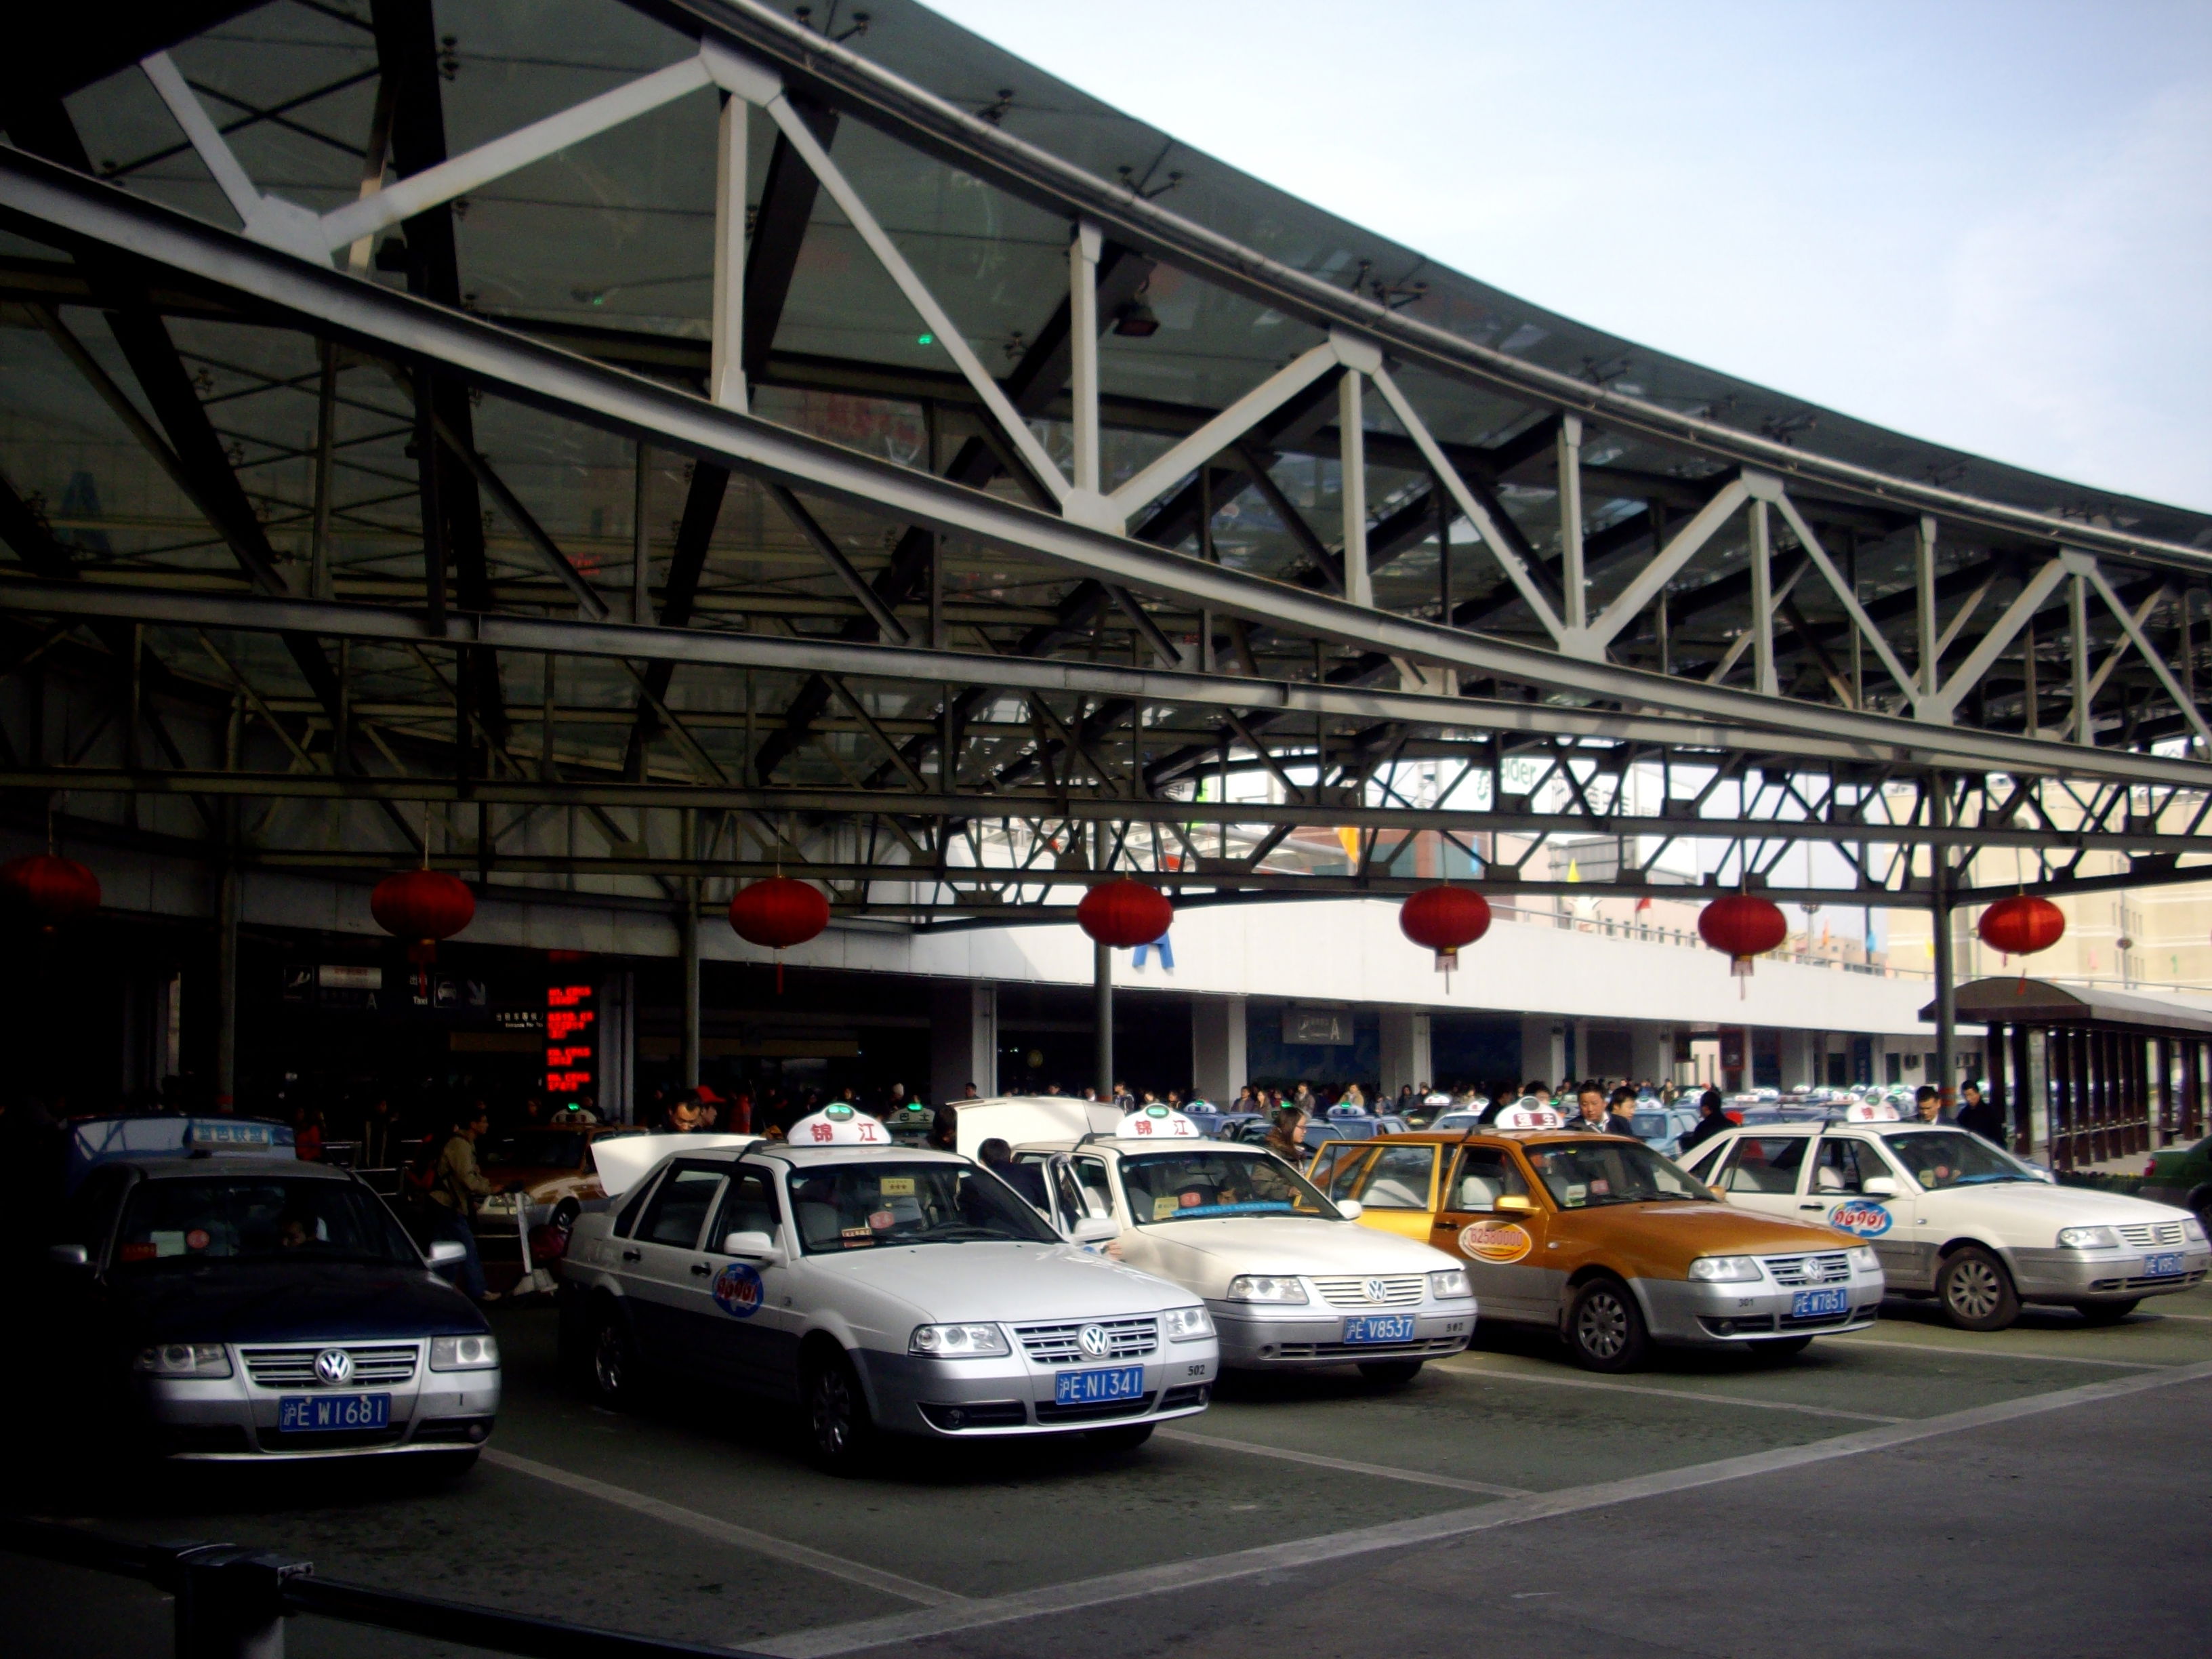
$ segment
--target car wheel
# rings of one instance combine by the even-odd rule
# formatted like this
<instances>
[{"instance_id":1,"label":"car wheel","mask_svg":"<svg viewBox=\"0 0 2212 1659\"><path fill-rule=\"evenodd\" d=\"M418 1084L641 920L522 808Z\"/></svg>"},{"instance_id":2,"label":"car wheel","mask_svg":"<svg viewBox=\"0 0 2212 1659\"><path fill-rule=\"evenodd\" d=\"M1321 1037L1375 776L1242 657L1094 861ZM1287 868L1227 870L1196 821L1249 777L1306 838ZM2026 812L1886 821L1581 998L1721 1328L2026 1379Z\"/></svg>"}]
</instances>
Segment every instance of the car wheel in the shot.
<instances>
[{"instance_id":1,"label":"car wheel","mask_svg":"<svg viewBox=\"0 0 2212 1659\"><path fill-rule=\"evenodd\" d=\"M1805 1351L1813 1340L1808 1334L1791 1337L1758 1340L1749 1345L1753 1358L1763 1361L1778 1361L1793 1357Z\"/></svg>"},{"instance_id":2,"label":"car wheel","mask_svg":"<svg viewBox=\"0 0 2212 1659\"><path fill-rule=\"evenodd\" d=\"M2124 1319L2137 1308L2141 1298L2123 1299L2079 1304L2078 1310L2084 1322L2094 1325L2107 1325L2115 1324Z\"/></svg>"},{"instance_id":3,"label":"car wheel","mask_svg":"<svg viewBox=\"0 0 2212 1659\"><path fill-rule=\"evenodd\" d=\"M623 1410L635 1401L638 1384L638 1362L635 1345L627 1322L617 1310L604 1309L594 1322L588 1354L587 1386L596 1403L608 1409Z\"/></svg>"},{"instance_id":4,"label":"car wheel","mask_svg":"<svg viewBox=\"0 0 2212 1659\"><path fill-rule=\"evenodd\" d=\"M1421 1370L1424 1362L1419 1359L1360 1362L1358 1370L1370 1382L1387 1386L1400 1386L1412 1382Z\"/></svg>"},{"instance_id":5,"label":"car wheel","mask_svg":"<svg viewBox=\"0 0 2212 1659\"><path fill-rule=\"evenodd\" d=\"M1089 1431L1086 1437L1091 1446L1099 1450L1119 1453L1135 1450L1147 1443L1153 1434L1155 1425L1149 1423L1114 1426Z\"/></svg>"},{"instance_id":6,"label":"car wheel","mask_svg":"<svg viewBox=\"0 0 2212 1659\"><path fill-rule=\"evenodd\" d=\"M1980 1246L1968 1245L1956 1251L1945 1263L1937 1279L1937 1297L1948 1321L1958 1328L1985 1332L2004 1329L2015 1322L2020 1310L2019 1300L2007 1269L1996 1255Z\"/></svg>"},{"instance_id":7,"label":"car wheel","mask_svg":"<svg viewBox=\"0 0 2212 1659\"><path fill-rule=\"evenodd\" d=\"M811 1365L805 1376L804 1399L811 1458L818 1467L836 1474L856 1474L870 1451L874 1431L857 1375L845 1355L840 1352Z\"/></svg>"},{"instance_id":8,"label":"car wheel","mask_svg":"<svg viewBox=\"0 0 2212 1659\"><path fill-rule=\"evenodd\" d=\"M1632 1291L1618 1279L1599 1277L1583 1285L1569 1308L1567 1341L1576 1362L1585 1369L1606 1372L1626 1371L1641 1364L1650 1346L1647 1328Z\"/></svg>"},{"instance_id":9,"label":"car wheel","mask_svg":"<svg viewBox=\"0 0 2212 1659\"><path fill-rule=\"evenodd\" d=\"M573 1199L564 1199L556 1208L550 1220L550 1224L566 1243L580 1212L580 1206Z\"/></svg>"}]
</instances>

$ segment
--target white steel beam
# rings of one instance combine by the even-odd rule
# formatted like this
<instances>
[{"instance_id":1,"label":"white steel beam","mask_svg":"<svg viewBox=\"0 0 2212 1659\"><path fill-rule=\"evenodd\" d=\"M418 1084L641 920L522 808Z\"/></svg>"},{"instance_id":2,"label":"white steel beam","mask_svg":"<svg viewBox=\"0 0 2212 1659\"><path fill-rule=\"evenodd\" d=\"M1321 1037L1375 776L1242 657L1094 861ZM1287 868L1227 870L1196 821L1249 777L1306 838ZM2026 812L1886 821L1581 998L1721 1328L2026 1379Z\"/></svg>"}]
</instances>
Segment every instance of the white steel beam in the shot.
<instances>
[{"instance_id":1,"label":"white steel beam","mask_svg":"<svg viewBox=\"0 0 2212 1659\"><path fill-rule=\"evenodd\" d=\"M1923 515L1918 520L1915 532L1915 569L1919 672L1912 686L1916 702L1934 698L1942 687L1940 667L1941 636L1937 623L1935 556L1939 525L1933 516Z\"/></svg>"},{"instance_id":2,"label":"white steel beam","mask_svg":"<svg viewBox=\"0 0 2212 1659\"><path fill-rule=\"evenodd\" d=\"M1578 634L1586 629L1588 594L1584 560L1583 503L1580 470L1583 425L1579 416L1569 413L1562 417L1557 440L1558 513L1559 517L1565 623L1569 631Z\"/></svg>"},{"instance_id":3,"label":"white steel beam","mask_svg":"<svg viewBox=\"0 0 2212 1659\"><path fill-rule=\"evenodd\" d=\"M252 181L227 141L166 52L157 52L142 60L139 65L241 221L244 233L256 240L326 264L328 257L317 240L315 215L309 210L260 191Z\"/></svg>"},{"instance_id":4,"label":"white steel beam","mask_svg":"<svg viewBox=\"0 0 2212 1659\"><path fill-rule=\"evenodd\" d=\"M1374 604L1372 583L1368 565L1364 417L1361 374L1355 369L1346 369L1339 384L1340 486L1346 598L1353 604L1370 606Z\"/></svg>"},{"instance_id":5,"label":"white steel beam","mask_svg":"<svg viewBox=\"0 0 2212 1659\"><path fill-rule=\"evenodd\" d=\"M1871 646L1901 691L1913 700L1916 714L1941 724L1948 723L1948 706L1938 717L1931 712L1935 705L1921 703L1916 681L1897 657L1881 630L1862 606L1852 588L1835 566L1818 537L1777 479L1764 474L1747 474L1754 493L1762 495L1778 508L1804 551L1837 595L1863 640Z\"/></svg>"},{"instance_id":6,"label":"white steel beam","mask_svg":"<svg viewBox=\"0 0 2212 1659\"><path fill-rule=\"evenodd\" d=\"M2063 562L2054 557L2040 568L1947 683L1937 698L1946 716L1953 713L1966 693L1990 670L2021 629L2027 625L2067 574ZM2032 664L2027 671L2030 709L2027 724L2034 726L2034 674Z\"/></svg>"},{"instance_id":7,"label":"white steel beam","mask_svg":"<svg viewBox=\"0 0 2212 1659\"><path fill-rule=\"evenodd\" d=\"M2084 556L2061 555L2070 574L2069 616L2073 696L2073 740L2081 746L2094 746L2095 738L2092 710L2087 627L2086 568L2094 568L2094 561Z\"/></svg>"},{"instance_id":8,"label":"white steel beam","mask_svg":"<svg viewBox=\"0 0 2212 1659\"><path fill-rule=\"evenodd\" d=\"M743 371L743 327L745 259L750 105L741 97L725 94L720 112L716 147L715 207L709 395L717 404L743 412L749 407Z\"/></svg>"},{"instance_id":9,"label":"white steel beam","mask_svg":"<svg viewBox=\"0 0 2212 1659\"><path fill-rule=\"evenodd\" d=\"M1723 486L1638 574L1625 590L1590 623L1589 634L1601 646L1609 644L1665 587L1714 535L1730 515L1750 497L1750 486L1740 477Z\"/></svg>"},{"instance_id":10,"label":"white steel beam","mask_svg":"<svg viewBox=\"0 0 2212 1659\"><path fill-rule=\"evenodd\" d=\"M2212 745L2212 732L2194 699L2177 679L2161 655L2154 651L2142 629L2142 623L2154 604L2164 597L2163 590L2147 603L2142 614L2130 615L2100 569L2092 563L2087 578L2121 625L2127 636L2189 722L2199 741Z\"/></svg>"},{"instance_id":11,"label":"white steel beam","mask_svg":"<svg viewBox=\"0 0 2212 1659\"><path fill-rule=\"evenodd\" d=\"M1107 497L1118 531L1136 511L1206 463L1292 398L1342 365L1334 341L1316 345L1249 392L1141 470Z\"/></svg>"},{"instance_id":12,"label":"white steel beam","mask_svg":"<svg viewBox=\"0 0 2212 1659\"><path fill-rule=\"evenodd\" d=\"M1773 696L1779 694L1774 652L1773 618L1776 602L1772 592L1769 502L1754 498L1748 514L1749 567L1751 580L1751 615L1754 659L1754 689L1762 696Z\"/></svg>"},{"instance_id":13,"label":"white steel beam","mask_svg":"<svg viewBox=\"0 0 2212 1659\"><path fill-rule=\"evenodd\" d=\"M1101 490L1099 392L1099 325L1097 314L1097 269L1103 248L1103 236L1095 223L1080 222L1069 246L1070 350L1075 489L1095 497Z\"/></svg>"}]
</instances>

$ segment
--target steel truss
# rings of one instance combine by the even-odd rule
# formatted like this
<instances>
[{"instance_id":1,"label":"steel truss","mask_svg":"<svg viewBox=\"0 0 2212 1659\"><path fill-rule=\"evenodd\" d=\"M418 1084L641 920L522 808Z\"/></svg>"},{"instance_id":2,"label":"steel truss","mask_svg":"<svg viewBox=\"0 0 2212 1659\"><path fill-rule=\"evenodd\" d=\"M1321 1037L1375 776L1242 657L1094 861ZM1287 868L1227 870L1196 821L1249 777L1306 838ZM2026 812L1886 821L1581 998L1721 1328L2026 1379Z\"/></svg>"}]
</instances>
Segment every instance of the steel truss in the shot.
<instances>
[{"instance_id":1,"label":"steel truss","mask_svg":"<svg viewBox=\"0 0 2212 1659\"><path fill-rule=\"evenodd\" d=\"M2078 892L2203 878L2212 733L2198 693L2212 557L2197 545L1872 468L1479 344L1399 302L1287 266L1013 136L753 0L642 0L670 61L455 155L447 151L439 52L423 0L380 0L359 22L375 64L255 101L183 73L216 7L184 14L167 42L123 31L138 68L76 41L70 83L10 94L0 216L52 257L0 259L0 300L106 414L168 508L120 518L2 488L0 782L26 818L60 809L72 833L219 866L362 875L415 854L528 891L712 908L732 884L777 867L823 881L844 914L908 921L1059 919L1083 885L1139 871L1195 903L1410 890L1442 861L1504 893L1681 896L1739 884L1807 904L1953 906L2018 890ZM711 97L712 270L698 337L489 313L469 300L455 213L534 163ZM1065 253L997 373L838 138L856 130L1065 228ZM1100 344L1165 272L1282 319L1290 349L1218 405L1110 387ZM801 245L825 223L851 239L951 368L781 346L786 308L809 297ZM138 72L184 138L112 169L138 178L190 150L239 222L234 231L98 177L58 94L121 72ZM256 183L232 139L274 126L359 163L359 185L319 210ZM629 537L580 528L541 461L551 453L635 471ZM829 394L919 416L922 453L893 459L808 429L804 398ZM1557 879L1556 849L1609 843L1618 876L1594 889ZM375 88L364 143L332 137L328 101ZM1248 510L1273 526L1260 554L1224 552L1224 526ZM650 501L682 461L682 510L657 538ZM1309 830L1354 834L1338 869L1300 849ZM277 410L313 411L311 440L277 437ZM1784 855L1817 844L1826 865L1785 880ZM749 146L772 144L757 199Z\"/></svg>"}]
</instances>

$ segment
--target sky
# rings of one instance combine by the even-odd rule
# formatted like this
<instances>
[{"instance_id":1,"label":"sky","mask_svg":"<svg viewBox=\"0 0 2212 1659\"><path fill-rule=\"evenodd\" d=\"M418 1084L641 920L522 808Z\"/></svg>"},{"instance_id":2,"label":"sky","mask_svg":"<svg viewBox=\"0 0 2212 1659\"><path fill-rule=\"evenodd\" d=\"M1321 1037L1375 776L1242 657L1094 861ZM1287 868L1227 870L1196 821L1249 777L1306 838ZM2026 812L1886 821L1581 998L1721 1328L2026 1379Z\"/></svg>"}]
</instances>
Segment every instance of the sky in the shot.
<instances>
[{"instance_id":1,"label":"sky","mask_svg":"<svg viewBox=\"0 0 2212 1659\"><path fill-rule=\"evenodd\" d=\"M931 0L938 10L1044 70L1238 167L1528 301L1643 343L1896 429L2106 489L2212 511L2212 0L1395 0L1388 7L1346 0Z\"/></svg>"}]
</instances>

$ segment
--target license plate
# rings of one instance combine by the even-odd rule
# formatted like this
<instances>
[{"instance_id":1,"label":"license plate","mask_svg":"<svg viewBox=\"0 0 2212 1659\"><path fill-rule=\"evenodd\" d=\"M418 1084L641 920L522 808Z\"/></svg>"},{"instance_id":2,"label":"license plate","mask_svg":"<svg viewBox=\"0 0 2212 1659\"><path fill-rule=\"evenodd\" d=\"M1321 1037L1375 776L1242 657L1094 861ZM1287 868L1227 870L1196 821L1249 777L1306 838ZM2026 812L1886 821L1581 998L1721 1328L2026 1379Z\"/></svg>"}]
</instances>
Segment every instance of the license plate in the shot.
<instances>
[{"instance_id":1,"label":"license plate","mask_svg":"<svg viewBox=\"0 0 2212 1659\"><path fill-rule=\"evenodd\" d=\"M279 1430L287 1432L315 1432L385 1429L390 1425L392 1397L388 1393L348 1395L325 1395L281 1397Z\"/></svg>"},{"instance_id":2,"label":"license plate","mask_svg":"<svg viewBox=\"0 0 2212 1659\"><path fill-rule=\"evenodd\" d=\"M1055 1373L1055 1403L1063 1406L1103 1403L1135 1398L1144 1392L1144 1368L1140 1365Z\"/></svg>"},{"instance_id":3,"label":"license plate","mask_svg":"<svg viewBox=\"0 0 2212 1659\"><path fill-rule=\"evenodd\" d=\"M1848 1294L1844 1289L1833 1289L1799 1291L1793 1295L1791 1316L1796 1317L1844 1314L1849 1311Z\"/></svg>"},{"instance_id":4,"label":"license plate","mask_svg":"<svg viewBox=\"0 0 2212 1659\"><path fill-rule=\"evenodd\" d=\"M2177 1276L2184 1272L2185 1254L2177 1252L2148 1255L2143 1259L2142 1277Z\"/></svg>"},{"instance_id":5,"label":"license plate","mask_svg":"<svg viewBox=\"0 0 2212 1659\"><path fill-rule=\"evenodd\" d=\"M1415 1334L1415 1317L1411 1315L1348 1316L1345 1322L1342 1340L1346 1345L1401 1343L1413 1340Z\"/></svg>"}]
</instances>

